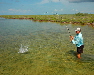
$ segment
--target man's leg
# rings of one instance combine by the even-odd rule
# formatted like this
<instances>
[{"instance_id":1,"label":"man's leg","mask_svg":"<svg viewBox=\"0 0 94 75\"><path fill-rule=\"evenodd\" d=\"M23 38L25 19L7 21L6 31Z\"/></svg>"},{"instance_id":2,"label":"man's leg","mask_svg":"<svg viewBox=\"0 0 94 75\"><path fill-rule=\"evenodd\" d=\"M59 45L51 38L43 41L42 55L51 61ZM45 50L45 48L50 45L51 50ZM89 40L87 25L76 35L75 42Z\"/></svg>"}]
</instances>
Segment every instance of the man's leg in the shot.
<instances>
[{"instance_id":1,"label":"man's leg","mask_svg":"<svg viewBox=\"0 0 94 75\"><path fill-rule=\"evenodd\" d=\"M81 59L79 58L81 58L81 54L79 52L77 55L77 58Z\"/></svg>"},{"instance_id":2,"label":"man's leg","mask_svg":"<svg viewBox=\"0 0 94 75\"><path fill-rule=\"evenodd\" d=\"M82 49L81 47L77 47L77 58L81 59L79 58L81 58L81 54L83 50Z\"/></svg>"}]
</instances>

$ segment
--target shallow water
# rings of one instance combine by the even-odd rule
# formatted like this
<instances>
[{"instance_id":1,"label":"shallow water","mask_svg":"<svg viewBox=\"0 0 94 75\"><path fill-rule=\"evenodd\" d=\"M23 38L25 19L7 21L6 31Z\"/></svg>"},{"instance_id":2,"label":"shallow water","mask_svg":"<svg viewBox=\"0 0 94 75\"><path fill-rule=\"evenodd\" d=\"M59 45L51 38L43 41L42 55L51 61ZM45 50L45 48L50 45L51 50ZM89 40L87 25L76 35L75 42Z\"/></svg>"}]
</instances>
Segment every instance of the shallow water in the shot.
<instances>
[{"instance_id":1,"label":"shallow water","mask_svg":"<svg viewBox=\"0 0 94 75\"><path fill-rule=\"evenodd\" d=\"M68 75L74 75L72 74L79 75L84 74L84 75L88 74L92 75L94 74L93 69L94 71L94 28L90 27L92 26L84 25L85 26L79 25L75 25L67 24L65 25L61 24L54 23L48 22L34 22L30 20L26 20L10 19L6 19L0 18L0 70L1 75L41 75L63 75L61 74ZM76 49L75 45L74 45L69 42L69 35L71 34L71 35L75 36L75 32L74 30L78 27L79 27L82 29L82 33L84 38L84 46L85 44L84 52L82 55L82 59L78 60L76 57ZM28 46L28 52L23 54L19 54L18 52L21 44L27 46ZM67 31L66 26L67 25L68 27L70 30L70 34Z\"/></svg>"}]
</instances>

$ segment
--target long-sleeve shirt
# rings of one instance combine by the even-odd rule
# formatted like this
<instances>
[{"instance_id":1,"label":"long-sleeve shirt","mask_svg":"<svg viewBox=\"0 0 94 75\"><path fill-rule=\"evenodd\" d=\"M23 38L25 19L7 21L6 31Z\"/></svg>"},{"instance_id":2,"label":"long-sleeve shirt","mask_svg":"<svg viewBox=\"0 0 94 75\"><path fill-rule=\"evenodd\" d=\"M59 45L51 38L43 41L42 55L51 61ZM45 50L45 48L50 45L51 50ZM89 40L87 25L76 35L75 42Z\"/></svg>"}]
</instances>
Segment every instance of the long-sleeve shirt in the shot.
<instances>
[{"instance_id":1,"label":"long-sleeve shirt","mask_svg":"<svg viewBox=\"0 0 94 75\"><path fill-rule=\"evenodd\" d=\"M76 34L76 35L72 41L73 44L76 44L77 47L81 47L79 46L83 45L83 38L81 32L78 34Z\"/></svg>"}]
</instances>

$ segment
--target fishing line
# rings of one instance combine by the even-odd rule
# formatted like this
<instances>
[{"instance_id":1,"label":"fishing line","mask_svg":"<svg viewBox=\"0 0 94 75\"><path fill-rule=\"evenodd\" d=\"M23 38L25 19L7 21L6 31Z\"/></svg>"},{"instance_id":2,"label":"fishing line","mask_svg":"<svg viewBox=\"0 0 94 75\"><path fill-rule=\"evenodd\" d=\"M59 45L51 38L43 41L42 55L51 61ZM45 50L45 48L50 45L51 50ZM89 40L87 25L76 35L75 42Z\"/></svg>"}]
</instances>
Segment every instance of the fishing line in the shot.
<instances>
[{"instance_id":1,"label":"fishing line","mask_svg":"<svg viewBox=\"0 0 94 75\"><path fill-rule=\"evenodd\" d=\"M69 28L66 26L68 33L70 34ZM70 35L71 36L71 35Z\"/></svg>"}]
</instances>

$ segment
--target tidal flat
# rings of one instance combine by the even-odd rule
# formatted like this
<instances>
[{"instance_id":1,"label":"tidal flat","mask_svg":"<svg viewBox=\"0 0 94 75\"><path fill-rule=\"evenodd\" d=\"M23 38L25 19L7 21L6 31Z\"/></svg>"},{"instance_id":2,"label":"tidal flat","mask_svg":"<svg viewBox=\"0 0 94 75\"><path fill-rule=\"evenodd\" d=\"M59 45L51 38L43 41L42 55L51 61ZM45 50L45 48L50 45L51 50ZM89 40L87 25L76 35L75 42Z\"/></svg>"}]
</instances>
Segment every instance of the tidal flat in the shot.
<instances>
[{"instance_id":1,"label":"tidal flat","mask_svg":"<svg viewBox=\"0 0 94 75\"><path fill-rule=\"evenodd\" d=\"M35 22L31 20L27 20L23 19L24 20L14 19L9 19L1 18L0 21L0 75L93 75L94 73L94 28L90 25L79 25L67 24L63 24L48 22L39 22L37 21ZM71 35L75 36L75 30L78 26L79 27L82 29L82 34L83 34L85 49L84 47L84 52L81 59L77 59L76 54L76 48L69 40L69 36L71 33ZM28 46L28 52L24 53L18 53L19 49L21 44L27 46ZM67 25L71 32L70 34L67 31L66 27Z\"/></svg>"}]
</instances>

